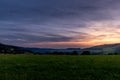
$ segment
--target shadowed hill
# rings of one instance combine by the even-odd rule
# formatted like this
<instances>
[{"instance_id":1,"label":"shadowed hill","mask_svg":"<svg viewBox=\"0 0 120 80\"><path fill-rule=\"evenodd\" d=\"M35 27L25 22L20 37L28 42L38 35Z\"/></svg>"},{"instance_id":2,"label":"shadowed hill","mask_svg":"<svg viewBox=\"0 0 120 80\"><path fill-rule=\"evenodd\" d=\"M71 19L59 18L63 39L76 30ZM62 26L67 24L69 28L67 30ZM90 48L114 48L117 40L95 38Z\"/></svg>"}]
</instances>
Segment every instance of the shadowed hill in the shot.
<instances>
[{"instance_id":1,"label":"shadowed hill","mask_svg":"<svg viewBox=\"0 0 120 80\"><path fill-rule=\"evenodd\" d=\"M20 47L9 45L4 44L0 43L0 53L8 53L21 54L27 52L28 52L28 51L21 47Z\"/></svg>"},{"instance_id":2,"label":"shadowed hill","mask_svg":"<svg viewBox=\"0 0 120 80\"><path fill-rule=\"evenodd\" d=\"M118 44L107 44L95 46L88 48L83 49L83 51L89 51L93 53L101 53L99 54L103 53L102 54L115 53L120 53L120 43L116 43Z\"/></svg>"}]
</instances>

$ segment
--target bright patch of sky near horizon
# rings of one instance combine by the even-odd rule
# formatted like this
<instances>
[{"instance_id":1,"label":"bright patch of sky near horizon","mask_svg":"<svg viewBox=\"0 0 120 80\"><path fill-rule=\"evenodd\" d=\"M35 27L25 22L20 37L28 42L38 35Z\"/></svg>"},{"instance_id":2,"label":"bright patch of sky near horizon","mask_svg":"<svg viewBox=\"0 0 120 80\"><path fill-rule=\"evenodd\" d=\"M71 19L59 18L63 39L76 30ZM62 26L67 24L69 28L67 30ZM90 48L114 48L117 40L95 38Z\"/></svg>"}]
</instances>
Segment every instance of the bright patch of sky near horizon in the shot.
<instances>
[{"instance_id":1,"label":"bright patch of sky near horizon","mask_svg":"<svg viewBox=\"0 0 120 80\"><path fill-rule=\"evenodd\" d=\"M120 0L69 0L0 0L0 42L8 44L20 46L35 47L59 48L74 47L87 47L97 45L105 44L120 43L120 4Z\"/></svg>"}]
</instances>

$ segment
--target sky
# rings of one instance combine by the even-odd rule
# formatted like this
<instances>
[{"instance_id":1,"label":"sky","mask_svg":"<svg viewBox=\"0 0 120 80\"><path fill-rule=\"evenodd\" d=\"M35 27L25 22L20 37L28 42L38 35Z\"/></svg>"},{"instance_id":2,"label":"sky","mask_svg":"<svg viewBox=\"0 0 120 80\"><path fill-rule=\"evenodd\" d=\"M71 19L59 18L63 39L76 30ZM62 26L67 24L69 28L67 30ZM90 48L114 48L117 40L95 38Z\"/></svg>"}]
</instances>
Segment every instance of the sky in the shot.
<instances>
[{"instance_id":1,"label":"sky","mask_svg":"<svg viewBox=\"0 0 120 80\"><path fill-rule=\"evenodd\" d=\"M107 44L120 43L120 14L120 0L0 0L0 42L2 43L19 46L28 47L50 48L69 48L67 47L81 48L93 46L98 45Z\"/></svg>"}]
</instances>

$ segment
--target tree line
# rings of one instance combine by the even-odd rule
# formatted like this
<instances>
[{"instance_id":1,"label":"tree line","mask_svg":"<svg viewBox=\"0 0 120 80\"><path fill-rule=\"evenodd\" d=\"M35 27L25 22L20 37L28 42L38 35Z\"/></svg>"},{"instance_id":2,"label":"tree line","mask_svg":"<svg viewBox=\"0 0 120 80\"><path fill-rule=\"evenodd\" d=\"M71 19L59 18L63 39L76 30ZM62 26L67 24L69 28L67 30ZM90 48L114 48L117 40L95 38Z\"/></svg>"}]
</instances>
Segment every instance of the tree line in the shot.
<instances>
[{"instance_id":1,"label":"tree line","mask_svg":"<svg viewBox=\"0 0 120 80\"><path fill-rule=\"evenodd\" d=\"M46 55L91 55L90 51L83 51L82 53L76 52L78 51L66 52L60 52L54 51L56 52L52 52L40 53L33 53L33 54Z\"/></svg>"}]
</instances>

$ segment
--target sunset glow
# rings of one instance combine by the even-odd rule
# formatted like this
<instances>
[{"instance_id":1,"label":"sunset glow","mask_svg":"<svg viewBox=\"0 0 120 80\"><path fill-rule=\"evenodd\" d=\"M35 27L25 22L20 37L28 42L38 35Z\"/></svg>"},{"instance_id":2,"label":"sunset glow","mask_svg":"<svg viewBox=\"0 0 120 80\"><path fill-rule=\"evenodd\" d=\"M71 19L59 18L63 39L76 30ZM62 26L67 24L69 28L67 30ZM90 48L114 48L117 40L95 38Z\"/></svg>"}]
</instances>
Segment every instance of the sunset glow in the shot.
<instances>
[{"instance_id":1,"label":"sunset glow","mask_svg":"<svg viewBox=\"0 0 120 80\"><path fill-rule=\"evenodd\" d=\"M2 43L14 45L18 46L35 47L46 48L44 47L51 48L61 48L74 47L78 47L82 48L87 47L98 45L107 44L120 43L120 4L119 6L120 2L119 0L98 0L100 1L94 0L62 0L58 1L52 0L23 0L17 1L19 0L10 0L12 1L6 0L7 1L1 0L0 3L0 32L0 42Z\"/></svg>"}]
</instances>

